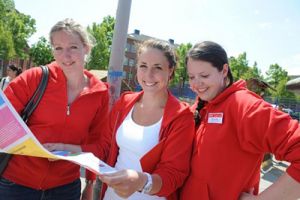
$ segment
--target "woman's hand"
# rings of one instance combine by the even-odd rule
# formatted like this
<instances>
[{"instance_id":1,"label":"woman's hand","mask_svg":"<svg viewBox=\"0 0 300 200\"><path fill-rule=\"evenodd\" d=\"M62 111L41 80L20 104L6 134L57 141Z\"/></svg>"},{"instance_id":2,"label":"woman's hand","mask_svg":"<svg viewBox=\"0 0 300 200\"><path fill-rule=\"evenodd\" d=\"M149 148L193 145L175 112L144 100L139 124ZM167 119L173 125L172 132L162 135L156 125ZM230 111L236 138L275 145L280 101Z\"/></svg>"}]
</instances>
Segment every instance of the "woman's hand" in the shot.
<instances>
[{"instance_id":1,"label":"woman's hand","mask_svg":"<svg viewBox=\"0 0 300 200\"><path fill-rule=\"evenodd\" d=\"M133 194L134 192L139 191L143 188L147 180L147 176L141 172L138 172L134 170L132 170L126 169L128 170L123 170L113 173L111 173L99 176L100 179L110 187L113 188L116 194L123 198L127 198Z\"/></svg>"},{"instance_id":2,"label":"woman's hand","mask_svg":"<svg viewBox=\"0 0 300 200\"><path fill-rule=\"evenodd\" d=\"M44 148L45 148L49 151L51 151L49 152L57 150L64 151L65 149L65 144L61 143L45 143L43 144Z\"/></svg>"},{"instance_id":3,"label":"woman's hand","mask_svg":"<svg viewBox=\"0 0 300 200\"><path fill-rule=\"evenodd\" d=\"M79 153L83 151L82 150L80 146L80 145L69 144L59 143L44 143L43 145L47 150L51 152L52 151L67 151L75 153Z\"/></svg>"},{"instance_id":4,"label":"woman's hand","mask_svg":"<svg viewBox=\"0 0 300 200\"><path fill-rule=\"evenodd\" d=\"M254 188L251 188L249 192L243 192L240 196L239 200L257 200L259 199L258 196L254 195Z\"/></svg>"}]
</instances>

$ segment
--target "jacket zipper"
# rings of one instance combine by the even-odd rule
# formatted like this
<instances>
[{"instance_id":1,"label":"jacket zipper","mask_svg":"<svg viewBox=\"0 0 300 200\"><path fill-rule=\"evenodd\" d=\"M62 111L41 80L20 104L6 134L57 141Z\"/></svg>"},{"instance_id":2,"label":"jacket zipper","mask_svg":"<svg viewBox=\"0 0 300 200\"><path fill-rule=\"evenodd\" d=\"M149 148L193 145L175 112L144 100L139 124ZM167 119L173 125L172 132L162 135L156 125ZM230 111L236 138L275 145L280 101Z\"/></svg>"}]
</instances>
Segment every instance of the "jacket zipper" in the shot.
<instances>
[{"instance_id":1,"label":"jacket zipper","mask_svg":"<svg viewBox=\"0 0 300 200\"><path fill-rule=\"evenodd\" d=\"M68 117L70 114L70 105L67 105L67 113L66 113Z\"/></svg>"}]
</instances>

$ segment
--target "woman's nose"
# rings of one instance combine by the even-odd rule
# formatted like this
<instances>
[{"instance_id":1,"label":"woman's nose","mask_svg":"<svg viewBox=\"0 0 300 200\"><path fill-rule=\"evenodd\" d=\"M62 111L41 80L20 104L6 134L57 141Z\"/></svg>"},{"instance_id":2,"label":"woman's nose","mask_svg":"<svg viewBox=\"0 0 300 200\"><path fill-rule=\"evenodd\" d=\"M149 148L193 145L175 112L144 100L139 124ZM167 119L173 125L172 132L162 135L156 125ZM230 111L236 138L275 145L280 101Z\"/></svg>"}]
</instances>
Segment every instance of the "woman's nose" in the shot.
<instances>
[{"instance_id":1,"label":"woman's nose","mask_svg":"<svg viewBox=\"0 0 300 200\"><path fill-rule=\"evenodd\" d=\"M70 49L65 49L63 52L63 56L69 58L67 57L71 57L71 53Z\"/></svg>"},{"instance_id":2,"label":"woman's nose","mask_svg":"<svg viewBox=\"0 0 300 200\"><path fill-rule=\"evenodd\" d=\"M154 73L155 72L151 69L148 69L146 72L147 77L153 77Z\"/></svg>"}]
</instances>

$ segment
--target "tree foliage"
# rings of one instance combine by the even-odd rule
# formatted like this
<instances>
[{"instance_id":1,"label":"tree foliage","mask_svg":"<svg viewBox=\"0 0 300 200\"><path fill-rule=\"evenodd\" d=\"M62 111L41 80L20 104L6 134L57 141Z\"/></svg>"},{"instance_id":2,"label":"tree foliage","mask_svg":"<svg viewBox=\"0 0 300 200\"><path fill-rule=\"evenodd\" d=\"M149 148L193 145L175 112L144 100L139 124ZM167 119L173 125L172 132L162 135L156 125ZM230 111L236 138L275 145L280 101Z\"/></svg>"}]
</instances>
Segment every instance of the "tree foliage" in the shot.
<instances>
[{"instance_id":1,"label":"tree foliage","mask_svg":"<svg viewBox=\"0 0 300 200\"><path fill-rule=\"evenodd\" d=\"M295 95L287 90L286 88L286 84L288 80L289 80L287 71L285 71L282 67L277 64L272 64L266 73L267 77L266 79L270 85L276 89L276 91L272 92L272 96L274 96L278 98L285 97L295 98Z\"/></svg>"},{"instance_id":2,"label":"tree foliage","mask_svg":"<svg viewBox=\"0 0 300 200\"><path fill-rule=\"evenodd\" d=\"M110 50L112 42L115 20L112 16L108 16L103 19L103 20L101 24L99 24L93 23L91 27L89 26L87 29L90 34L95 38L95 45L92 50L87 65L87 69L99 69L106 70L108 69L110 53Z\"/></svg>"},{"instance_id":3,"label":"tree foliage","mask_svg":"<svg viewBox=\"0 0 300 200\"><path fill-rule=\"evenodd\" d=\"M262 80L263 78L261 71L257 68L257 63L255 62L253 66L249 66L249 61L248 63L246 52L245 52L241 54L236 58L234 57L230 57L229 59L229 63L233 76L235 80L242 79L247 80L251 78L256 78Z\"/></svg>"},{"instance_id":4,"label":"tree foliage","mask_svg":"<svg viewBox=\"0 0 300 200\"><path fill-rule=\"evenodd\" d=\"M275 87L279 84L280 80L285 79L283 78L287 77L288 73L277 64L271 64L269 68L267 72L266 71L267 78L266 78L269 84L270 84L274 87Z\"/></svg>"},{"instance_id":5,"label":"tree foliage","mask_svg":"<svg viewBox=\"0 0 300 200\"><path fill-rule=\"evenodd\" d=\"M50 43L49 43L45 37L41 37L37 43L33 44L30 50L30 55L35 65L44 65L49 63L54 60Z\"/></svg>"},{"instance_id":6,"label":"tree foliage","mask_svg":"<svg viewBox=\"0 0 300 200\"><path fill-rule=\"evenodd\" d=\"M27 43L28 38L36 31L35 26L35 20L28 15L19 12L15 9L14 0L0 0L0 53L1 59L10 59L16 57L21 58L25 58L29 55L25 50L28 48Z\"/></svg>"},{"instance_id":7,"label":"tree foliage","mask_svg":"<svg viewBox=\"0 0 300 200\"><path fill-rule=\"evenodd\" d=\"M176 51L178 58L177 68L175 72L175 76L173 78L171 85L176 85L180 84L179 87L182 88L183 88L183 84L187 81L188 81L188 77L187 72L185 61L186 57L186 55L188 51L192 46L192 44L188 43L186 44L182 44L178 47L177 47Z\"/></svg>"}]
</instances>

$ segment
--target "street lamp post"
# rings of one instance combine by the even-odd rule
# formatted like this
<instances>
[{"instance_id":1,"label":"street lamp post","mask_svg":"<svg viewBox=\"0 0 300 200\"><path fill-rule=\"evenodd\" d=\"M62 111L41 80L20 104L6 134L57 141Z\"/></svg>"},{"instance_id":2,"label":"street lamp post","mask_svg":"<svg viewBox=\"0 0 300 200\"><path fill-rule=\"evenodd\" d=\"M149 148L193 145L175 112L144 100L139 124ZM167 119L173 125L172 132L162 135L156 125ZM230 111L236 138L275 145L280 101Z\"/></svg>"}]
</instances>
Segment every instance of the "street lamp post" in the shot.
<instances>
[{"instance_id":1,"label":"street lamp post","mask_svg":"<svg viewBox=\"0 0 300 200\"><path fill-rule=\"evenodd\" d=\"M109 62L108 81L110 85L110 105L111 107L120 96L121 84L123 77L123 63L127 38L127 34L129 21L131 4L131 0L119 0L118 5L116 16L116 23L114 29L110 59Z\"/></svg>"}]
</instances>

